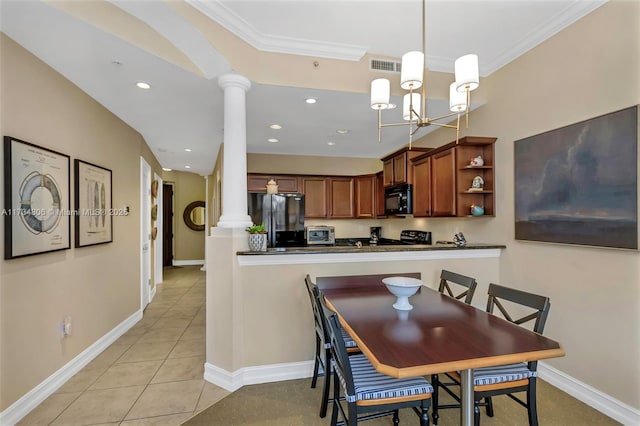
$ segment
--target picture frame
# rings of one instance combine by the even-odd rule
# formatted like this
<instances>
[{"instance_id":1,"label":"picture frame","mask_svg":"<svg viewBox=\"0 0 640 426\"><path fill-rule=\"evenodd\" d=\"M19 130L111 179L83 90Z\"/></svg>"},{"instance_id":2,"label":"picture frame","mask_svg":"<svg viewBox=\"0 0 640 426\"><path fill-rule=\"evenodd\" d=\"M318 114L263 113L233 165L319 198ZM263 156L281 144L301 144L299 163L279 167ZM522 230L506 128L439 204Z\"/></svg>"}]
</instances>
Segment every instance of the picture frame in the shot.
<instances>
[{"instance_id":1,"label":"picture frame","mask_svg":"<svg viewBox=\"0 0 640 426\"><path fill-rule=\"evenodd\" d=\"M82 247L113 242L113 220L114 210L112 206L112 170L82 160L74 159L75 191L75 247Z\"/></svg>"},{"instance_id":2,"label":"picture frame","mask_svg":"<svg viewBox=\"0 0 640 426\"><path fill-rule=\"evenodd\" d=\"M638 105L600 116L516 141L514 145L515 240L525 240L624 249L638 249L637 169Z\"/></svg>"},{"instance_id":3,"label":"picture frame","mask_svg":"<svg viewBox=\"0 0 640 426\"><path fill-rule=\"evenodd\" d=\"M56 251L70 249L70 159L68 155L9 136L4 136L4 207L3 211L5 231L4 236L4 259L11 259Z\"/></svg>"}]
</instances>

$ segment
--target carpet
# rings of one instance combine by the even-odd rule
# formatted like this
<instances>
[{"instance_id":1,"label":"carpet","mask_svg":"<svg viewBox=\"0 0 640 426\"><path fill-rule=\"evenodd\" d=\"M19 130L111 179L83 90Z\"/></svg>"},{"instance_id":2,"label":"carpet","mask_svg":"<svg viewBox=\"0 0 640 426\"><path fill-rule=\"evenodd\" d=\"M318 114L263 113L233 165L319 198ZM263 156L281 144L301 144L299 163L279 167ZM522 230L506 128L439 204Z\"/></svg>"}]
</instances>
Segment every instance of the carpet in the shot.
<instances>
[{"instance_id":1,"label":"carpet","mask_svg":"<svg viewBox=\"0 0 640 426\"><path fill-rule=\"evenodd\" d=\"M182 426L237 426L241 425L280 426L304 426L329 425L332 405L326 418L322 419L318 416L322 389L322 378L315 389L310 388L311 378L279 382L244 386L183 423ZM538 413L540 425L553 426L617 425L618 423L545 382L538 379ZM495 417L489 418L482 408L481 426L503 426L528 425L526 410L506 396L494 397ZM453 426L459 424L459 411L455 409L441 410L438 426ZM418 425L419 421L414 412L409 409L400 410L400 421L402 425ZM392 426L391 417L362 422L367 426ZM447 403L452 400L444 393L440 392L442 403Z\"/></svg>"}]
</instances>

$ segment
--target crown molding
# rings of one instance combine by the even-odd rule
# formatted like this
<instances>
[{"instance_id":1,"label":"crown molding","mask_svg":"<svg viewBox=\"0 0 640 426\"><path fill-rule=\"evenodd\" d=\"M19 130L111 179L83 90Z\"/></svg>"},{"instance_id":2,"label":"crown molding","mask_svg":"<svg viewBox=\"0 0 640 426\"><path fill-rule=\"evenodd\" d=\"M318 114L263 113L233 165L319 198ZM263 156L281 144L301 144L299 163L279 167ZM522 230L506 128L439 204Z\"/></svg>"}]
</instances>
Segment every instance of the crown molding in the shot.
<instances>
[{"instance_id":1,"label":"crown molding","mask_svg":"<svg viewBox=\"0 0 640 426\"><path fill-rule=\"evenodd\" d=\"M263 34L224 5L217 1L195 0L186 0L188 4L201 12L255 48L261 51L279 53L353 61L358 61L366 54L366 47L337 43L323 42L312 40L278 36Z\"/></svg>"}]
</instances>

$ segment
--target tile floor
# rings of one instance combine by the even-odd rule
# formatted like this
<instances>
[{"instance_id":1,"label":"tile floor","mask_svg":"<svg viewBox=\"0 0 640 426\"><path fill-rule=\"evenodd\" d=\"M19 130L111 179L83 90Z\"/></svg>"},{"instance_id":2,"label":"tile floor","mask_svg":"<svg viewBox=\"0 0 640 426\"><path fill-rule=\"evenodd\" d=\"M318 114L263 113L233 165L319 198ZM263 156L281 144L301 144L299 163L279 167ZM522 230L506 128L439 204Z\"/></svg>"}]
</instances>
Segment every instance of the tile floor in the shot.
<instances>
[{"instance_id":1,"label":"tile floor","mask_svg":"<svg viewBox=\"0 0 640 426\"><path fill-rule=\"evenodd\" d=\"M28 425L77 426L83 425L164 426L176 426L230 393L204 380L205 344L205 273L200 270L200 266L181 267L165 268L163 276L164 282L160 285L154 299L145 310L142 320L19 422L19 426Z\"/></svg>"}]
</instances>

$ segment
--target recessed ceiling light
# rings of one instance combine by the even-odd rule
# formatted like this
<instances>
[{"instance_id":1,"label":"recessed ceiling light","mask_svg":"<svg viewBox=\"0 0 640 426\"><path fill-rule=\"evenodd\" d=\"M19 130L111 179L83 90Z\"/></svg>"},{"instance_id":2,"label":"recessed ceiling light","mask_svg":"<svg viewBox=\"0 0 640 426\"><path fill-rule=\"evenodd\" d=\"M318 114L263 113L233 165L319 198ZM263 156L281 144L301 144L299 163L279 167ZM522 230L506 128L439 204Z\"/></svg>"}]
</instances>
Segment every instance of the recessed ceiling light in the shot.
<instances>
[{"instance_id":1,"label":"recessed ceiling light","mask_svg":"<svg viewBox=\"0 0 640 426\"><path fill-rule=\"evenodd\" d=\"M186 170L187 169L190 169L192 167L189 165L185 165Z\"/></svg>"},{"instance_id":2,"label":"recessed ceiling light","mask_svg":"<svg viewBox=\"0 0 640 426\"><path fill-rule=\"evenodd\" d=\"M279 142L279 140L275 138L269 138L267 141L271 143L275 143Z\"/></svg>"},{"instance_id":3,"label":"recessed ceiling light","mask_svg":"<svg viewBox=\"0 0 640 426\"><path fill-rule=\"evenodd\" d=\"M313 98L306 98L305 101L306 103L311 104L315 104L317 101L317 99Z\"/></svg>"},{"instance_id":4,"label":"recessed ceiling light","mask_svg":"<svg viewBox=\"0 0 640 426\"><path fill-rule=\"evenodd\" d=\"M337 133L342 134L346 134L350 132L350 130L348 129L339 129L338 128Z\"/></svg>"},{"instance_id":5,"label":"recessed ceiling light","mask_svg":"<svg viewBox=\"0 0 640 426\"><path fill-rule=\"evenodd\" d=\"M145 89L150 89L151 87L152 86L148 83L140 81L141 82L137 82L136 85L138 88Z\"/></svg>"},{"instance_id":6,"label":"recessed ceiling light","mask_svg":"<svg viewBox=\"0 0 640 426\"><path fill-rule=\"evenodd\" d=\"M272 129L277 130L282 129L282 126L278 124L273 124L269 126Z\"/></svg>"},{"instance_id":7,"label":"recessed ceiling light","mask_svg":"<svg viewBox=\"0 0 640 426\"><path fill-rule=\"evenodd\" d=\"M164 168L163 166L162 170L164 171L168 171L166 172L171 171L173 170L170 168Z\"/></svg>"},{"instance_id":8,"label":"recessed ceiling light","mask_svg":"<svg viewBox=\"0 0 640 426\"><path fill-rule=\"evenodd\" d=\"M121 66L124 64L121 61L117 60L113 60L111 63L116 66Z\"/></svg>"},{"instance_id":9,"label":"recessed ceiling light","mask_svg":"<svg viewBox=\"0 0 640 426\"><path fill-rule=\"evenodd\" d=\"M191 152L192 150L189 148L185 148L186 153L187 152Z\"/></svg>"},{"instance_id":10,"label":"recessed ceiling light","mask_svg":"<svg viewBox=\"0 0 640 426\"><path fill-rule=\"evenodd\" d=\"M332 141L328 141L330 142L327 142L327 145L331 146L335 146L336 144L336 143Z\"/></svg>"}]
</instances>

